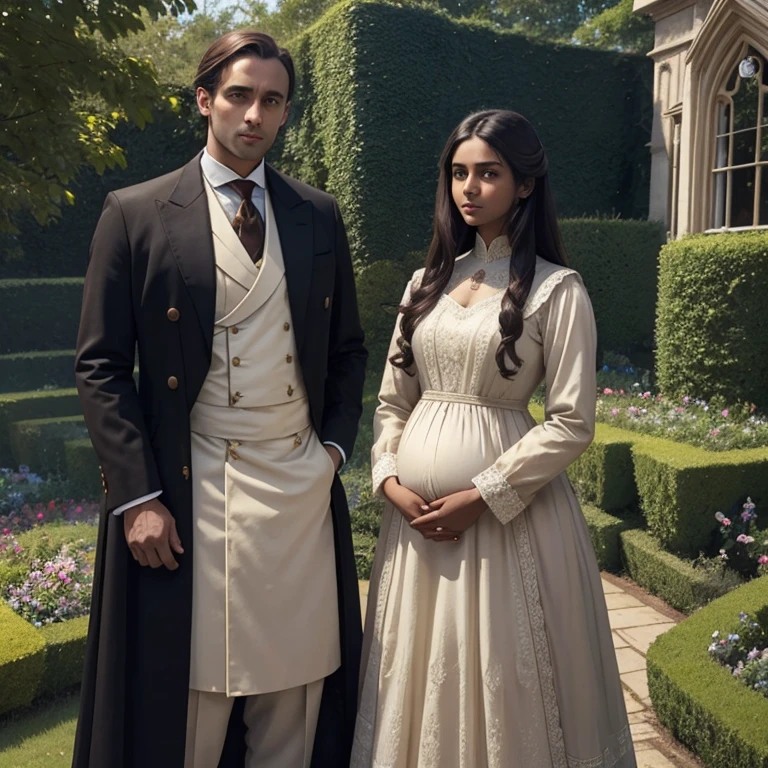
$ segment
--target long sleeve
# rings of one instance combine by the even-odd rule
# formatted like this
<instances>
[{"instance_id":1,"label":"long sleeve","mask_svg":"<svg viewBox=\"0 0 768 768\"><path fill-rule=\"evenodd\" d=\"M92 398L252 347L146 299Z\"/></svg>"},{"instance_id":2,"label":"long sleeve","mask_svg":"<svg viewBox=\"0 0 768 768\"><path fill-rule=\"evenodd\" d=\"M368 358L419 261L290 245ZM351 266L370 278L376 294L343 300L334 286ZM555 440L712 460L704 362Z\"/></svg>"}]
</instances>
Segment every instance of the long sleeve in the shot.
<instances>
[{"instance_id":1,"label":"long sleeve","mask_svg":"<svg viewBox=\"0 0 768 768\"><path fill-rule=\"evenodd\" d=\"M76 383L87 426L108 486L107 511L122 507L132 500L163 491L133 377L136 337L132 294L131 253L120 203L114 193L109 193L92 241L88 268L86 274L75 362Z\"/></svg>"},{"instance_id":2,"label":"long sleeve","mask_svg":"<svg viewBox=\"0 0 768 768\"><path fill-rule=\"evenodd\" d=\"M493 465L474 478L473 482L492 511L502 523L507 523L528 506L538 490L566 469L590 444L594 435L596 396L596 332L592 308L587 292L577 274L571 272L557 284L535 315L525 322L540 322L546 385L546 417L544 422L534 427L514 445L500 456Z\"/></svg>"},{"instance_id":3,"label":"long sleeve","mask_svg":"<svg viewBox=\"0 0 768 768\"><path fill-rule=\"evenodd\" d=\"M398 352L397 341L400 335L400 326L402 315L398 315L387 356L387 361L378 397L379 404L374 417L374 441L371 458L373 481L373 492L378 493L384 480L392 476L397 476L397 452L400 440L407 421L421 395L421 388L415 364L407 371L394 366L388 362L390 357ZM405 304L409 300L413 283L419 277L415 276L407 285L401 304Z\"/></svg>"},{"instance_id":4,"label":"long sleeve","mask_svg":"<svg viewBox=\"0 0 768 768\"><path fill-rule=\"evenodd\" d=\"M345 228L338 208L334 203L336 264L335 294L331 309L331 329L325 390L325 404L321 434L322 442L335 445L339 449L345 462L352 453L362 410L362 400L367 354L364 344L364 336L359 317L354 275Z\"/></svg>"}]
</instances>

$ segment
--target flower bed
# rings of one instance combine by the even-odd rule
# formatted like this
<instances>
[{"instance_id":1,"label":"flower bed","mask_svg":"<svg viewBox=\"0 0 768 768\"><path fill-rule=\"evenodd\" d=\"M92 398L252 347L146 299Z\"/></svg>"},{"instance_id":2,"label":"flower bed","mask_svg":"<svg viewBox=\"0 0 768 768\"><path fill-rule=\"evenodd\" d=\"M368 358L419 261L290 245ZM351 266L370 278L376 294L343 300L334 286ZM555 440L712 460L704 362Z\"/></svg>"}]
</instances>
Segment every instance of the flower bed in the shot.
<instances>
[{"instance_id":1,"label":"flower bed","mask_svg":"<svg viewBox=\"0 0 768 768\"><path fill-rule=\"evenodd\" d=\"M713 629L732 626L737 615L741 612L755 615L768 606L768 576L751 581L708 605L656 640L650 648L647 656L649 692L658 718L676 738L694 751L709 768L768 768L768 698L740 683L729 670L713 662L707 649Z\"/></svg>"},{"instance_id":2,"label":"flower bed","mask_svg":"<svg viewBox=\"0 0 768 768\"><path fill-rule=\"evenodd\" d=\"M757 692L768 698L768 606L758 613L757 618L743 612L739 613L739 623L733 632L726 633L716 629L712 635L708 650L711 657L727 668L741 682Z\"/></svg>"}]
</instances>

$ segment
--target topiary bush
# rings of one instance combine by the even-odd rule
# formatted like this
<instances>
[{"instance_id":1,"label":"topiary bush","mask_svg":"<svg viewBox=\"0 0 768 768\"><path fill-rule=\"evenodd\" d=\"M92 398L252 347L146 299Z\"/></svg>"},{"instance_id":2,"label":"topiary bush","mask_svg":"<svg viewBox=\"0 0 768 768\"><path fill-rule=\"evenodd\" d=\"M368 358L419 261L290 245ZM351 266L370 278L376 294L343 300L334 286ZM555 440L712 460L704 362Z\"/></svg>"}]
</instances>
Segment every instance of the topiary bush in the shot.
<instances>
[{"instance_id":1,"label":"topiary bush","mask_svg":"<svg viewBox=\"0 0 768 768\"><path fill-rule=\"evenodd\" d=\"M651 533L667 550L694 557L702 550L707 551L712 543L712 537L718 526L715 516L716 511L729 511L733 504L749 495L757 504L768 498L768 448L719 452L707 452L702 449L658 438L639 436L643 440L636 441L632 448L635 477L642 509Z\"/></svg>"},{"instance_id":2,"label":"topiary bush","mask_svg":"<svg viewBox=\"0 0 768 768\"><path fill-rule=\"evenodd\" d=\"M658 380L663 393L676 396L692 395L709 399L718 395L728 403L751 402L763 407L768 406L768 321L764 305L768 289L768 232L750 232L691 236L665 245L661 252L657 328Z\"/></svg>"},{"instance_id":3,"label":"topiary bush","mask_svg":"<svg viewBox=\"0 0 768 768\"><path fill-rule=\"evenodd\" d=\"M45 663L45 642L42 635L34 627L19 616L4 602L0 602L0 678L2 682L0 689L0 715L31 704L34 699L42 677Z\"/></svg>"},{"instance_id":4,"label":"topiary bush","mask_svg":"<svg viewBox=\"0 0 768 768\"><path fill-rule=\"evenodd\" d=\"M660 597L672 607L684 613L689 613L738 586L742 581L735 572L722 568L717 571L708 571L702 568L695 568L693 564L665 551L647 531L637 529L620 532L622 564L630 578L649 592Z\"/></svg>"},{"instance_id":5,"label":"topiary bush","mask_svg":"<svg viewBox=\"0 0 768 768\"><path fill-rule=\"evenodd\" d=\"M88 615L68 621L47 625L39 630L45 642L45 664L37 696L43 698L80 685L85 659L85 651L89 620Z\"/></svg>"},{"instance_id":6,"label":"topiary bush","mask_svg":"<svg viewBox=\"0 0 768 768\"><path fill-rule=\"evenodd\" d=\"M618 518L590 505L583 504L582 509L587 525L600 569L616 573L621 570L620 541L620 534L627 529L640 525L641 521L637 518L629 519Z\"/></svg>"},{"instance_id":7,"label":"topiary bush","mask_svg":"<svg viewBox=\"0 0 768 768\"><path fill-rule=\"evenodd\" d=\"M710 658L707 649L714 630L733 625L735 617L741 612L754 614L768 605L768 575L749 583L716 600L657 639L650 647L647 655L648 685L655 712L662 724L670 730L674 737L693 750L708 768L768 768L768 699L734 679L729 671Z\"/></svg>"}]
</instances>

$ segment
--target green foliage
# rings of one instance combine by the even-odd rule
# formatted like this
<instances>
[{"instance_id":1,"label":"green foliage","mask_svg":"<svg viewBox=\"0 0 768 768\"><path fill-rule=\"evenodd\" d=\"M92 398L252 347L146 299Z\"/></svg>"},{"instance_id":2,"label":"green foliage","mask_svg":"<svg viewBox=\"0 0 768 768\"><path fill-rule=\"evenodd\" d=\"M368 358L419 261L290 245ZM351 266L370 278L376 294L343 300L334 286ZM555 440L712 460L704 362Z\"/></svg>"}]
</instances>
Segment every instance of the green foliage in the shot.
<instances>
[{"instance_id":1,"label":"green foliage","mask_svg":"<svg viewBox=\"0 0 768 768\"><path fill-rule=\"evenodd\" d=\"M85 658L85 651L89 620L88 615L67 621L48 625L39 630L45 642L45 665L37 696L42 699L79 685L81 681Z\"/></svg>"},{"instance_id":2,"label":"green foliage","mask_svg":"<svg viewBox=\"0 0 768 768\"><path fill-rule=\"evenodd\" d=\"M18 421L11 424L10 433L11 449L17 463L35 467L35 471L45 477L62 473L66 465L65 461L64 442L70 440L87 439L88 434L83 417L79 415Z\"/></svg>"},{"instance_id":3,"label":"green foliage","mask_svg":"<svg viewBox=\"0 0 768 768\"><path fill-rule=\"evenodd\" d=\"M654 23L651 18L634 12L634 0L621 0L616 4L604 10L587 21L574 32L574 39L585 45L602 49L614 49L630 52L646 54L651 50L654 44Z\"/></svg>"},{"instance_id":4,"label":"green foliage","mask_svg":"<svg viewBox=\"0 0 768 768\"><path fill-rule=\"evenodd\" d=\"M154 122L141 131L133 124L122 123L112 135L112 140L124 149L127 165L125 169L106 170L101 176L92 168L83 168L70 186L77 199L77 206L64 208L61 219L41 228L30 216L19 216L20 235L0 235L0 277L12 278L81 277L85 272L91 239L107 193L174 170L192 159L203 147L203 128L191 97L179 97L177 110L166 107L156 109ZM71 348L74 344L82 291L80 287L74 306L68 298L54 325L45 313L55 313L57 308L55 297L42 293L29 295L29 304L3 314L0 318L0 352ZM33 324L34 331L25 333L23 324L19 331L24 342L9 341L2 322L19 324L14 317ZM35 319L42 314L46 325ZM46 341L52 335L56 343ZM57 325L62 325L65 330L59 331Z\"/></svg>"},{"instance_id":5,"label":"green foliage","mask_svg":"<svg viewBox=\"0 0 768 768\"><path fill-rule=\"evenodd\" d=\"M96 499L100 498L103 493L97 456L89 438L75 440L68 440L64 442L65 465L67 481L72 494L77 497Z\"/></svg>"},{"instance_id":6,"label":"green foliage","mask_svg":"<svg viewBox=\"0 0 768 768\"><path fill-rule=\"evenodd\" d=\"M724 568L694 567L692 562L684 560L664 550L648 532L637 529L620 532L622 564L630 578L649 592L660 597L673 608L685 613L689 613L733 589L742 582L736 573Z\"/></svg>"},{"instance_id":7,"label":"green foliage","mask_svg":"<svg viewBox=\"0 0 768 768\"><path fill-rule=\"evenodd\" d=\"M423 251L430 235L439 154L451 130L468 113L486 107L511 107L526 115L536 127L548 151L553 184L562 216L578 216L596 211L643 219L647 211L648 160L644 145L651 124L650 65L643 59L610 53L539 43L483 24L456 21L425 8L384 2L355 2L336 6L308 31L289 44L297 59L299 83L295 112L276 166L337 196L346 221L353 252L360 266L379 260L404 261L408 253ZM570 73L555 92L551 87L552 71Z\"/></svg>"},{"instance_id":8,"label":"green foliage","mask_svg":"<svg viewBox=\"0 0 768 768\"><path fill-rule=\"evenodd\" d=\"M700 550L708 551L718 524L714 516L717 511L728 511L735 503L743 501L749 494L757 504L768 498L768 448L713 453L697 448L657 438L645 438L634 442L632 453L640 504L653 537L668 550L695 557Z\"/></svg>"},{"instance_id":9,"label":"green foliage","mask_svg":"<svg viewBox=\"0 0 768 768\"><path fill-rule=\"evenodd\" d=\"M70 387L74 385L74 350L51 351L27 352L0 355L0 392L17 392L48 388Z\"/></svg>"},{"instance_id":10,"label":"green foliage","mask_svg":"<svg viewBox=\"0 0 768 768\"><path fill-rule=\"evenodd\" d=\"M518 32L551 40L569 40L577 28L585 22L608 7L615 5L620 0L580 0L576 3L571 0L498 0L488 4L493 11L491 18L501 16L503 23Z\"/></svg>"},{"instance_id":11,"label":"green foliage","mask_svg":"<svg viewBox=\"0 0 768 768\"><path fill-rule=\"evenodd\" d=\"M633 443L626 434L622 434L598 424L594 441L590 446L567 470L568 476L578 494L580 499L610 512L617 512L631 506L636 506L638 500L637 489L634 479L631 448Z\"/></svg>"},{"instance_id":12,"label":"green foliage","mask_svg":"<svg viewBox=\"0 0 768 768\"><path fill-rule=\"evenodd\" d=\"M0 354L47 350L73 349L75 345L81 305L83 280L79 278L56 278L58 279L0 280L0 305L4 309L0 315Z\"/></svg>"},{"instance_id":13,"label":"green foliage","mask_svg":"<svg viewBox=\"0 0 768 768\"><path fill-rule=\"evenodd\" d=\"M659 638L650 648L647 656L649 689L655 712L662 724L670 730L674 737L692 749L708 768L768 768L768 699L749 689L733 678L729 671L710 659L707 650L712 632L724 626L731 626L739 612L755 614L768 605L768 576L752 581L710 604Z\"/></svg>"},{"instance_id":14,"label":"green foliage","mask_svg":"<svg viewBox=\"0 0 768 768\"><path fill-rule=\"evenodd\" d=\"M0 601L0 678L3 682L0 688L0 715L28 705L34 700L45 665L45 642L41 634L30 624L20 617L8 606Z\"/></svg>"},{"instance_id":15,"label":"green foliage","mask_svg":"<svg viewBox=\"0 0 768 768\"><path fill-rule=\"evenodd\" d=\"M162 96L150 61L124 56L114 41L143 27L142 10L151 17L195 7L189 0L115 0L108 2L25 3L18 0L6 0L0 22L0 116L0 231L13 232L19 212L30 212L41 224L58 215L60 205L75 202L69 186L79 167L86 163L101 173L106 168L125 167L125 157L120 147L111 140L110 133L121 120L127 119L142 127L152 119L151 111Z\"/></svg>"},{"instance_id":16,"label":"green foliage","mask_svg":"<svg viewBox=\"0 0 768 768\"><path fill-rule=\"evenodd\" d=\"M0 467L13 467L14 461L10 441L10 429L12 424L17 421L35 418L54 418L82 413L75 388L35 392L25 392L10 394L0 394Z\"/></svg>"},{"instance_id":17,"label":"green foliage","mask_svg":"<svg viewBox=\"0 0 768 768\"><path fill-rule=\"evenodd\" d=\"M560 221L563 238L572 267L580 273L589 292L596 318L600 349L631 354L638 350L649 350L653 346L659 253L664 241L663 228L656 222L629 220L584 218Z\"/></svg>"},{"instance_id":18,"label":"green foliage","mask_svg":"<svg viewBox=\"0 0 768 768\"><path fill-rule=\"evenodd\" d=\"M640 523L638 519L632 520L618 518L590 505L583 504L582 508L600 569L612 572L619 572L621 566L620 549L620 533Z\"/></svg>"},{"instance_id":19,"label":"green foliage","mask_svg":"<svg viewBox=\"0 0 768 768\"><path fill-rule=\"evenodd\" d=\"M658 378L661 389L668 396L691 395L708 399L719 395L726 403L750 402L762 407L768 406L768 334L764 304L768 288L768 233L753 232L691 236L665 245L661 252L657 332L658 354Z\"/></svg>"}]
</instances>

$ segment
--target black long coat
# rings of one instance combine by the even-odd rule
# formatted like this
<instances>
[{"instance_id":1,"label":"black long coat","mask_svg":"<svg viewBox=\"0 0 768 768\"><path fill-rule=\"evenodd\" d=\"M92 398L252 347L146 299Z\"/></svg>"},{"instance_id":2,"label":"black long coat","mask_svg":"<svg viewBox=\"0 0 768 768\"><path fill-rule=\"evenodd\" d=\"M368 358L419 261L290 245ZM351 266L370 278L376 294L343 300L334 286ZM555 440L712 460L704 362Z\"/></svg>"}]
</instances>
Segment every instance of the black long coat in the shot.
<instances>
[{"instance_id":1,"label":"black long coat","mask_svg":"<svg viewBox=\"0 0 768 768\"><path fill-rule=\"evenodd\" d=\"M210 366L215 302L215 262L208 206L198 157L169 175L109 194L94 235L86 277L76 359L77 386L90 435L101 464L105 493L99 533L90 624L73 768L183 768L189 679L192 593L192 506L190 412ZM337 443L351 455L360 416L366 356L357 308L354 280L345 230L333 197L287 177L267 166L266 177L283 251L293 325L313 423L320 439ZM340 768L348 763L354 724L361 639L360 610L348 508L341 482L335 477L332 492L343 666L325 682L312 768ZM138 566L126 546L122 519L110 513L119 506L158 490L174 518L185 551L175 572ZM240 768L243 764L242 716L236 705L221 766ZM133 379L136 348L139 361L138 392ZM307 628L307 653L311 653L311 627Z\"/></svg>"}]
</instances>

